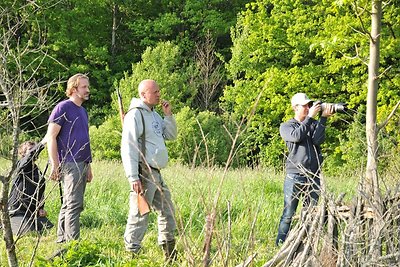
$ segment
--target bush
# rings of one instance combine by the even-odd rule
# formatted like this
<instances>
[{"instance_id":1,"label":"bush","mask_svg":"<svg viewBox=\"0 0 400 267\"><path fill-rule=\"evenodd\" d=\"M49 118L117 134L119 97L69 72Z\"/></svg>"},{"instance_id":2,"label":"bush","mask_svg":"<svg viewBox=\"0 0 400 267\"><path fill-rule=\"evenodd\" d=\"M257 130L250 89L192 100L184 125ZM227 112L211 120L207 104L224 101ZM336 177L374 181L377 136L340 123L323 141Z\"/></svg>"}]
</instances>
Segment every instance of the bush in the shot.
<instances>
[{"instance_id":1,"label":"bush","mask_svg":"<svg viewBox=\"0 0 400 267\"><path fill-rule=\"evenodd\" d=\"M120 159L120 155L121 129L121 124L119 118L116 116L110 117L101 125L99 127L93 126L90 127L91 147L94 158L99 159Z\"/></svg>"},{"instance_id":2,"label":"bush","mask_svg":"<svg viewBox=\"0 0 400 267\"><path fill-rule=\"evenodd\" d=\"M176 116L178 128L178 139L169 145L170 157L180 162L188 164L193 164L197 166L218 165L223 165L226 163L232 143L227 133L223 127L224 123L223 119L212 112L206 111L198 113L188 107L184 107ZM203 138L202 131L205 136Z\"/></svg>"},{"instance_id":3,"label":"bush","mask_svg":"<svg viewBox=\"0 0 400 267\"><path fill-rule=\"evenodd\" d=\"M97 244L84 240L80 242L76 241L71 241L68 245L66 253L61 257L56 257L53 262L49 263L46 259L39 259L38 265L43 267L48 266L99 266L104 265L107 259L101 252L100 248L102 244Z\"/></svg>"},{"instance_id":4,"label":"bush","mask_svg":"<svg viewBox=\"0 0 400 267\"><path fill-rule=\"evenodd\" d=\"M223 126L224 120L212 112L206 111L198 113L188 107L184 107L176 116L178 131L178 136L176 141L168 141L167 144L171 160L187 164L195 164L196 166L205 165L223 165L226 163L232 143ZM100 127L90 126L91 145L93 153L93 157L98 160L107 159L120 159L121 124L117 116L109 117ZM201 132L203 130L204 139Z\"/></svg>"}]
</instances>

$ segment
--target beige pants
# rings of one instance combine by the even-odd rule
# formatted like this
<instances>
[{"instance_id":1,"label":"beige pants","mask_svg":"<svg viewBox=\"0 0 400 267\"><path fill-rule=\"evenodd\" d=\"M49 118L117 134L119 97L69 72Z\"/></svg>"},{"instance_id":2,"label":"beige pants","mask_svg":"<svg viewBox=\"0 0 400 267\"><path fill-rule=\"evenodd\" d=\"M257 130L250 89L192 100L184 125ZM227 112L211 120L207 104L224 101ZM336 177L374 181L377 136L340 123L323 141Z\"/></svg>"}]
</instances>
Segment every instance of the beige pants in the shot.
<instances>
[{"instance_id":1,"label":"beige pants","mask_svg":"<svg viewBox=\"0 0 400 267\"><path fill-rule=\"evenodd\" d=\"M176 228L174 213L174 207L171 198L170 191L162 179L159 171L152 169L149 171L141 171L140 174L142 185L145 195L147 201L153 210L157 212L158 218L158 243L161 245L174 239L174 235ZM126 250L136 252L140 249L143 238L148 227L148 219L149 213L143 216L139 214L137 198L137 193L131 189L129 203L130 206L124 238Z\"/></svg>"}]
</instances>

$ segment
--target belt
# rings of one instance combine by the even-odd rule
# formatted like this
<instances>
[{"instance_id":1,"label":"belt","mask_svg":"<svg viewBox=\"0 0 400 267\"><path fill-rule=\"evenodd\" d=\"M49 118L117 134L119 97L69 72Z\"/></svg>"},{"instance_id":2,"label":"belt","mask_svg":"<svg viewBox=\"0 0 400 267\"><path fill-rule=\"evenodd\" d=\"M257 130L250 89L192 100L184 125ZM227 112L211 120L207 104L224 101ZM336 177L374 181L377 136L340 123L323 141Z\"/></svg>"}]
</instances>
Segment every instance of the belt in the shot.
<instances>
[{"instance_id":1,"label":"belt","mask_svg":"<svg viewBox=\"0 0 400 267\"><path fill-rule=\"evenodd\" d=\"M149 168L157 172L160 172L160 169L153 167L152 166L148 164L144 164L141 162L140 161L139 166L146 168L151 167Z\"/></svg>"}]
</instances>

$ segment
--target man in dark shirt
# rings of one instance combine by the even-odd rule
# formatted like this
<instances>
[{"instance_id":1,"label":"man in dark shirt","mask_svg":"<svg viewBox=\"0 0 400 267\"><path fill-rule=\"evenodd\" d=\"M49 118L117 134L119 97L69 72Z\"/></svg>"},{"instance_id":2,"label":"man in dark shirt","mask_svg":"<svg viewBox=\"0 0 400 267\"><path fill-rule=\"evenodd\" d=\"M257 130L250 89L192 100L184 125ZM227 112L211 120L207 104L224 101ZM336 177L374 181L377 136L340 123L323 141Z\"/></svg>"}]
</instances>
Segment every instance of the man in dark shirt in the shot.
<instances>
[{"instance_id":1,"label":"man in dark shirt","mask_svg":"<svg viewBox=\"0 0 400 267\"><path fill-rule=\"evenodd\" d=\"M323 160L321 152L320 146L325 140L325 125L328 117L333 114L333 108L331 104L327 104L323 111L320 103L314 103L303 93L296 93L291 100L291 104L295 114L294 118L280 125L280 133L288 149L288 154L286 162L286 176L284 184L284 209L281 217L276 242L276 246L284 242L289 231L292 218L296 211L300 197L303 195L303 206L309 206L310 204L318 202L319 195L320 181L319 177L321 165ZM314 118L322 111L319 121Z\"/></svg>"}]
</instances>

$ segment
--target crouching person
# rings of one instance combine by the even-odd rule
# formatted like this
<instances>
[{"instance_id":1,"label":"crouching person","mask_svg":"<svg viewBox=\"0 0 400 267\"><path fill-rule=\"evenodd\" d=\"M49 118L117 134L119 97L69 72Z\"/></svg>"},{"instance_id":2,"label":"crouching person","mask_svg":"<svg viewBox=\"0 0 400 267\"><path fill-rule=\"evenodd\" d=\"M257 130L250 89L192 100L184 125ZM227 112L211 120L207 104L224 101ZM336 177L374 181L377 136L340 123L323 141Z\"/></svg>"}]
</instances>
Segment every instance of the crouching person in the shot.
<instances>
[{"instance_id":1,"label":"crouching person","mask_svg":"<svg viewBox=\"0 0 400 267\"><path fill-rule=\"evenodd\" d=\"M16 175L13 179L9 197L8 206L12 230L14 235L22 235L31 231L41 233L46 229L52 228L53 224L47 219L47 213L44 208L45 179L39 168L35 162L37 159L40 153L44 148L46 141L44 138L41 142L37 143L30 141L25 142L20 145L18 151L20 158L17 164Z\"/></svg>"},{"instance_id":2,"label":"crouching person","mask_svg":"<svg viewBox=\"0 0 400 267\"><path fill-rule=\"evenodd\" d=\"M128 112L125 116L124 121L121 144L121 156L125 172L131 186L129 204L130 206L124 238L126 250L136 255L141 248L141 244L148 226L148 212L141 207L144 199L151 208L158 213L158 239L159 245L163 248L167 262L176 259L175 240L175 235L176 226L174 214L174 208L171 198L170 192L161 175L160 170L165 167L168 161L168 156L167 149L165 145L165 139L175 139L177 135L177 129L176 122L172 114L171 107L167 101L160 101L160 89L157 83L153 80L143 80L139 85L138 89L140 98L133 98ZM153 108L160 103L164 114L164 120Z\"/></svg>"}]
</instances>

